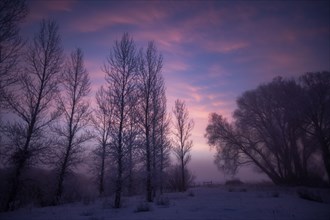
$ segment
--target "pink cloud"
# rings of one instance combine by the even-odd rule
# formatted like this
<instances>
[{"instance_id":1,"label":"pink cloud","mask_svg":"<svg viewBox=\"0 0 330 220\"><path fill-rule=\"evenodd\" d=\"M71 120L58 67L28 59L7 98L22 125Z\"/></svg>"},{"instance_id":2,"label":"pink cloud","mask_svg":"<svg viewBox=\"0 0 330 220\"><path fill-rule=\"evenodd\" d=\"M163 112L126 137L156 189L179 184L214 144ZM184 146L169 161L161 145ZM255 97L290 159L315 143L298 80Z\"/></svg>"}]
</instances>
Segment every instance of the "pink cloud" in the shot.
<instances>
[{"instance_id":1,"label":"pink cloud","mask_svg":"<svg viewBox=\"0 0 330 220\"><path fill-rule=\"evenodd\" d=\"M61 12L65 11L66 12L70 12L76 2L76 0L56 1L51 1L35 0L33 1L29 1L29 11L28 15L26 19L26 23L29 24L38 20L49 17L52 13L57 12Z\"/></svg>"},{"instance_id":2,"label":"pink cloud","mask_svg":"<svg viewBox=\"0 0 330 220\"><path fill-rule=\"evenodd\" d=\"M210 40L205 42L203 46L204 46L204 48L211 52L226 53L232 52L235 51L249 47L250 44L248 42L240 40L235 41L233 40L224 40L218 39L220 40Z\"/></svg>"},{"instance_id":3,"label":"pink cloud","mask_svg":"<svg viewBox=\"0 0 330 220\"><path fill-rule=\"evenodd\" d=\"M170 54L180 55L187 56L189 55L189 52L184 50L182 47L182 44L185 40L185 35L184 31L181 30L173 27L161 28L153 27L155 28L147 29L141 29L133 33L135 39L140 42L145 42L154 40L161 51L166 52Z\"/></svg>"},{"instance_id":4,"label":"pink cloud","mask_svg":"<svg viewBox=\"0 0 330 220\"><path fill-rule=\"evenodd\" d=\"M199 130L194 134L196 135L199 133L204 134L209 115L212 112L216 112L221 114L230 119L231 119L231 114L235 107L235 100L231 98L232 94L214 94L208 90L210 87L193 86L186 82L170 82L170 86L167 95L170 108L172 110L175 99L179 98L185 101L190 111L190 115L193 119L198 121L198 127L203 130Z\"/></svg>"},{"instance_id":5,"label":"pink cloud","mask_svg":"<svg viewBox=\"0 0 330 220\"><path fill-rule=\"evenodd\" d=\"M227 83L227 79L226 81L224 78L232 75L232 73L231 73L221 65L217 63L212 65L208 68L207 74L208 76L209 77L213 79L217 79L221 78L221 81L219 81L218 85L222 85Z\"/></svg>"},{"instance_id":6,"label":"pink cloud","mask_svg":"<svg viewBox=\"0 0 330 220\"><path fill-rule=\"evenodd\" d=\"M98 9L99 10L90 12L89 16L79 16L79 18L71 22L70 26L76 31L85 32L93 32L103 30L101 29L112 27L116 25L135 25L140 27L147 26L153 23L163 20L166 15L165 11L158 10L150 5L136 4L136 7L114 6L113 4L112 10L107 7Z\"/></svg>"},{"instance_id":7,"label":"pink cloud","mask_svg":"<svg viewBox=\"0 0 330 220\"><path fill-rule=\"evenodd\" d=\"M105 8L94 12L92 11L88 17L84 16L80 16L75 20L70 23L71 30L85 32L94 32L113 27L117 25L131 25L138 28L133 32L135 40L142 41L157 40L157 43L162 50L173 53L183 53L182 44L190 43L209 51L221 53L227 53L248 47L249 43L246 41L232 39L228 40L224 37L210 36L207 33L212 30L221 27L224 22L234 16L223 9L214 9L211 4L196 13L175 21L172 21L174 15L179 14L185 9L181 3L173 9L172 4L162 4L162 9L157 8L158 4L136 4L136 7L116 7L112 9ZM237 11L239 12L238 17L244 18L251 16L249 10L245 11L238 7ZM194 10L200 5L194 4L190 7ZM105 43L109 43L107 37Z\"/></svg>"},{"instance_id":8,"label":"pink cloud","mask_svg":"<svg viewBox=\"0 0 330 220\"><path fill-rule=\"evenodd\" d=\"M164 63L165 64L164 67L163 72L167 75L173 73L173 74L177 72L186 71L189 69L189 65L185 62L181 60L165 60Z\"/></svg>"},{"instance_id":9,"label":"pink cloud","mask_svg":"<svg viewBox=\"0 0 330 220\"><path fill-rule=\"evenodd\" d=\"M42 4L44 4L47 9L51 11L71 11L71 10L73 6L76 2L76 0L67 0L65 1L40 1L40 3L43 2Z\"/></svg>"}]
</instances>

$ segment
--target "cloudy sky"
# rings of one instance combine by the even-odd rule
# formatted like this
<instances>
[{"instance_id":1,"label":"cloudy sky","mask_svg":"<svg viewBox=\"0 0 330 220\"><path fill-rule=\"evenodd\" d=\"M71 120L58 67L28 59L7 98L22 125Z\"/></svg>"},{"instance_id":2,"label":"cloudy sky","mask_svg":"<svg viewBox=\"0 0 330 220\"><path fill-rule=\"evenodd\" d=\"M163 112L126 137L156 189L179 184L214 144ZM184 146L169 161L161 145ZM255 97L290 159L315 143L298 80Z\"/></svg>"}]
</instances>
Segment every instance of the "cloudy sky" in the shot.
<instances>
[{"instance_id":1,"label":"cloudy sky","mask_svg":"<svg viewBox=\"0 0 330 220\"><path fill-rule=\"evenodd\" d=\"M148 41L154 41L164 58L163 74L166 82L169 111L171 111L175 99L179 98L185 100L195 124L192 136L194 143L190 168L197 177L197 181L221 181L224 175L218 172L213 162L214 151L210 150L204 137L209 113L216 112L230 119L232 112L236 106L236 98L245 91L254 88L261 83L270 81L274 76L294 77L306 72L313 71L330 70L330 3L326 1L268 1L264 0L250 1L167 1L163 0L137 1L125 1L87 0L83 1L57 0L28 0L30 13L22 26L23 35L31 39L42 18L53 18L59 23L63 46L67 53L79 46L84 51L86 67L89 71L94 91L105 82L101 68L115 40L120 38L124 32L128 32L139 46L146 46ZM240 172L242 179L250 178L251 172Z\"/></svg>"}]
</instances>

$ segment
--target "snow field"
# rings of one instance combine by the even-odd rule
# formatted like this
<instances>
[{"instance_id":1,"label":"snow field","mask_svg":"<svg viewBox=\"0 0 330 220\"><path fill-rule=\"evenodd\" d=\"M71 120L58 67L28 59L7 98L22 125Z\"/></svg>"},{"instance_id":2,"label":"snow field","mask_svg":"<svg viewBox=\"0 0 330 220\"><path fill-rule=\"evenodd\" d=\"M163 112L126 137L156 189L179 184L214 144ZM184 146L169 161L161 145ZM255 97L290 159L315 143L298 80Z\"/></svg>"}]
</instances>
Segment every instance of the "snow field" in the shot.
<instances>
[{"instance_id":1,"label":"snow field","mask_svg":"<svg viewBox=\"0 0 330 220\"><path fill-rule=\"evenodd\" d=\"M143 196L124 197L123 202L123 206L120 210L111 208L112 198L106 198L98 199L94 201L80 202L53 207L46 207L40 208L29 206L10 213L0 213L0 220L41 219L54 220L56 219L71 220L105 220L109 219L116 220L176 220L235 220L264 220L280 220L284 219L311 220L330 220L330 204L328 199L323 203L306 200L299 197L296 192L297 188L264 187L240 186L233 187L223 186L218 187L203 187L193 188L184 193L168 193L164 195L162 199L155 199L155 203L145 203ZM321 190L322 197L329 198L329 190ZM149 209L149 211L142 212L140 207Z\"/></svg>"}]
</instances>

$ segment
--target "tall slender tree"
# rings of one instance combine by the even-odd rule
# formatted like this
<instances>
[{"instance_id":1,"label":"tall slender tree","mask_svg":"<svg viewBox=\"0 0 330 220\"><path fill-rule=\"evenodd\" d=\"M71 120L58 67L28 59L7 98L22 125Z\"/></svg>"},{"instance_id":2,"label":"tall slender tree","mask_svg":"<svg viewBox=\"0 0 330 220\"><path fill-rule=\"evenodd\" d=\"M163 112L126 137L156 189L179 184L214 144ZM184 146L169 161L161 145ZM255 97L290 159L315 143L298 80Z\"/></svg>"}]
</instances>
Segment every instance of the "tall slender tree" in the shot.
<instances>
[{"instance_id":1,"label":"tall slender tree","mask_svg":"<svg viewBox=\"0 0 330 220\"><path fill-rule=\"evenodd\" d=\"M128 128L126 134L124 138L124 143L126 147L125 151L125 158L124 156L125 163L124 167L126 172L123 179L127 179L128 183L127 184L127 190L129 195L133 195L135 192L134 179L135 181L135 169L137 166L139 162L139 152L138 154L140 141L139 138L140 134L140 130L138 126L137 113L137 105L134 106L133 105L129 114L128 124Z\"/></svg>"},{"instance_id":2,"label":"tall slender tree","mask_svg":"<svg viewBox=\"0 0 330 220\"><path fill-rule=\"evenodd\" d=\"M111 145L112 149L111 153L116 163L115 198L114 203L114 208L120 208L123 183L124 166L123 161L127 147L124 142L124 137L126 136L130 126L129 114L136 104L137 102L136 86L137 68L136 47L133 39L126 32L122 37L121 41L116 41L103 67L103 70L106 74L106 80L108 84L109 91L111 102L114 104L113 109L113 128L111 133L111 137L113 141Z\"/></svg>"},{"instance_id":3,"label":"tall slender tree","mask_svg":"<svg viewBox=\"0 0 330 220\"><path fill-rule=\"evenodd\" d=\"M97 141L97 147L94 151L95 157L96 169L99 194L101 196L103 195L105 186L104 185L106 168L109 155L109 151L108 149L110 145L111 139L111 131L113 112L113 104L110 99L109 95L109 91L102 86L96 93L96 102L97 106L94 110L94 114L92 119L92 123L95 130L95 137Z\"/></svg>"},{"instance_id":4,"label":"tall slender tree","mask_svg":"<svg viewBox=\"0 0 330 220\"><path fill-rule=\"evenodd\" d=\"M62 86L63 92L59 100L59 105L63 113L63 125L56 126L55 131L58 136L58 148L55 153L57 158L55 164L57 172L57 185L55 199L55 204L60 201L63 191L63 182L68 173L82 160L83 144L91 139L92 135L85 129L88 125L90 118L89 102L86 99L90 91L90 82L87 70L84 68L83 54L80 49L77 49L72 52L70 57L65 64L65 68L61 76L62 80L61 84Z\"/></svg>"},{"instance_id":5,"label":"tall slender tree","mask_svg":"<svg viewBox=\"0 0 330 220\"><path fill-rule=\"evenodd\" d=\"M166 103L166 99L165 90L162 94L160 108L160 116L158 120L158 134L157 139L158 153L157 157L158 165L157 169L158 177L157 179L159 184L158 184L160 194L163 194L164 184L166 178L165 177L165 172L166 168L170 165L170 151L172 148L172 146L170 138L170 118L166 111L167 107Z\"/></svg>"},{"instance_id":6,"label":"tall slender tree","mask_svg":"<svg viewBox=\"0 0 330 220\"><path fill-rule=\"evenodd\" d=\"M4 98L6 105L10 111L16 115L17 120L8 123L5 128L6 133L9 140L6 151L9 155L10 160L15 168L11 181L11 185L5 209L10 210L14 209L15 199L20 186L20 178L23 171L31 161L36 161L40 155L48 147L44 133L48 126L59 116L59 112L54 108L54 101L58 93L58 86L62 63L62 49L60 43L61 41L58 32L58 25L53 21L42 20L39 31L35 36L32 43L27 49L24 58L25 67L15 82L12 93L6 94Z\"/></svg>"},{"instance_id":7,"label":"tall slender tree","mask_svg":"<svg viewBox=\"0 0 330 220\"><path fill-rule=\"evenodd\" d=\"M153 177L157 174L154 172L156 165L156 137L157 133L156 129L157 121L160 112L159 105L164 87L164 82L161 73L163 64L162 57L158 52L154 42L149 42L147 50L145 52L141 51L139 55L139 66L138 89L140 99L139 102L139 116L140 126L142 129L144 150L143 148L146 171L146 198L150 203L153 199L154 186Z\"/></svg>"},{"instance_id":8,"label":"tall slender tree","mask_svg":"<svg viewBox=\"0 0 330 220\"><path fill-rule=\"evenodd\" d=\"M179 162L181 171L181 186L180 191L185 191L187 188L186 173L187 165L191 158L190 152L192 148L193 144L192 140L190 139L192 130L194 126L194 123L192 119L189 119L189 113L184 101L178 100L175 101L175 106L173 110L174 118L174 148L173 148L175 156L176 156Z\"/></svg>"}]
</instances>

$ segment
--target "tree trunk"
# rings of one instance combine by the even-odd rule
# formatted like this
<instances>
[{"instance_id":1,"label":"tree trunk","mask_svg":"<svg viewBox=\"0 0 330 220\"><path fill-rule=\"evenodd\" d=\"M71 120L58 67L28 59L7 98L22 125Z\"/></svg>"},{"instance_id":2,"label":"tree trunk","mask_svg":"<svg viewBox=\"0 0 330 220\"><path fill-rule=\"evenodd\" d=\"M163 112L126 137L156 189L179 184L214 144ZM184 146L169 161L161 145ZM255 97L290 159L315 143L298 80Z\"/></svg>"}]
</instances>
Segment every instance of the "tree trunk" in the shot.
<instances>
[{"instance_id":1,"label":"tree trunk","mask_svg":"<svg viewBox=\"0 0 330 220\"><path fill-rule=\"evenodd\" d=\"M124 113L124 97L122 93L121 100L120 119L118 136L117 161L117 177L116 182L115 199L114 203L115 208L120 208L121 204L121 200L122 184L122 174L123 170L122 163L122 153L123 142L122 144L123 133Z\"/></svg>"},{"instance_id":2,"label":"tree trunk","mask_svg":"<svg viewBox=\"0 0 330 220\"><path fill-rule=\"evenodd\" d=\"M115 200L115 208L120 208L121 206L121 200L122 184L122 162L121 157L120 160L119 158L117 162L118 164L118 171L116 183Z\"/></svg>"},{"instance_id":3,"label":"tree trunk","mask_svg":"<svg viewBox=\"0 0 330 220\"><path fill-rule=\"evenodd\" d=\"M69 154L70 148L68 148L65 156L64 161L62 165L58 180L58 183L56 193L54 204L54 205L59 204L61 198L63 193L63 187L64 177L66 172L66 168L68 160L68 156Z\"/></svg>"},{"instance_id":4,"label":"tree trunk","mask_svg":"<svg viewBox=\"0 0 330 220\"><path fill-rule=\"evenodd\" d=\"M102 150L101 167L100 177L99 184L99 196L102 196L104 192L104 177L105 161L105 157L106 145L104 142L102 145Z\"/></svg>"},{"instance_id":5,"label":"tree trunk","mask_svg":"<svg viewBox=\"0 0 330 220\"><path fill-rule=\"evenodd\" d=\"M20 185L20 180L21 173L25 166L27 158L29 144L30 144L31 139L35 122L35 118L34 116L30 126L29 125L28 134L23 150L23 154L18 156L20 157L20 158L17 166L15 170L15 175L14 173L13 182L10 191L8 199L6 203L5 210L6 211L10 211L15 209L15 204L14 204L17 194L18 189ZM39 101L37 106L38 108L39 106Z\"/></svg>"},{"instance_id":6,"label":"tree trunk","mask_svg":"<svg viewBox=\"0 0 330 220\"><path fill-rule=\"evenodd\" d=\"M146 183L147 191L147 200L148 202L152 202L152 191L151 174L151 162L150 147L148 142L149 142L147 139L147 153L146 151L147 155L147 185Z\"/></svg>"},{"instance_id":7,"label":"tree trunk","mask_svg":"<svg viewBox=\"0 0 330 220\"><path fill-rule=\"evenodd\" d=\"M328 145L327 145L325 140L323 139L321 140L322 148L322 155L325 168L327 173L328 179L328 185L330 185L330 153Z\"/></svg>"},{"instance_id":8,"label":"tree trunk","mask_svg":"<svg viewBox=\"0 0 330 220\"><path fill-rule=\"evenodd\" d=\"M129 157L129 169L128 186L128 192L131 197L134 193L133 186L133 159L132 148L131 144L132 146L132 141L130 142Z\"/></svg>"},{"instance_id":9,"label":"tree trunk","mask_svg":"<svg viewBox=\"0 0 330 220\"><path fill-rule=\"evenodd\" d=\"M159 180L160 184L159 188L161 196L163 193L163 165L164 161L163 163L164 158L162 157L164 157L163 152L163 147L161 147L160 158L160 165Z\"/></svg>"},{"instance_id":10,"label":"tree trunk","mask_svg":"<svg viewBox=\"0 0 330 220\"><path fill-rule=\"evenodd\" d=\"M181 185L182 183L181 187L181 191L185 192L184 191L186 190L185 175L184 159L182 156L181 161L181 172L182 180Z\"/></svg>"},{"instance_id":11,"label":"tree trunk","mask_svg":"<svg viewBox=\"0 0 330 220\"><path fill-rule=\"evenodd\" d=\"M156 163L156 145L155 130L156 128L155 124L155 120L153 120L153 125L152 142L153 153L152 164L152 180L153 178L152 185L153 185L152 190L152 197L155 198L156 196L157 184L156 180L157 176Z\"/></svg>"},{"instance_id":12,"label":"tree trunk","mask_svg":"<svg viewBox=\"0 0 330 220\"><path fill-rule=\"evenodd\" d=\"M9 195L8 199L6 203L5 210L3 211L13 211L15 208L15 204L14 204L17 194L20 183L20 180L21 172L25 165L25 158L23 157L20 161L17 167L16 168L15 173L13 179L12 186L11 186Z\"/></svg>"}]
</instances>

